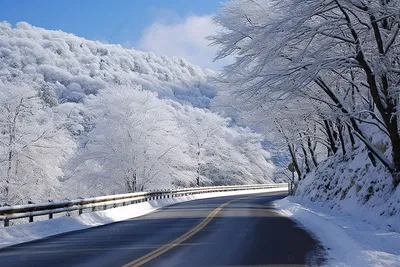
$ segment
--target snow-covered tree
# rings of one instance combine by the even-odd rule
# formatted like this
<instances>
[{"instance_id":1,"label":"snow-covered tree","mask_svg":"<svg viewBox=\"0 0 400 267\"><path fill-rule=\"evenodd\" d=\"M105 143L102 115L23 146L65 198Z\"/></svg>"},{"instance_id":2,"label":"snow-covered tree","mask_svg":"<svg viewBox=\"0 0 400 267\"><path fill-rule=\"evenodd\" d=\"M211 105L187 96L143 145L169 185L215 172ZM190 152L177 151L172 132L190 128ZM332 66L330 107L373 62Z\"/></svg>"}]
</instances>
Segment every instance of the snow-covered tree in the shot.
<instances>
[{"instance_id":1,"label":"snow-covered tree","mask_svg":"<svg viewBox=\"0 0 400 267\"><path fill-rule=\"evenodd\" d=\"M326 140L334 154L340 146L343 153L354 148L357 140L367 147L371 164L382 163L392 174L394 188L400 183L400 141L398 108L399 104L399 93L398 86L400 79L398 68L399 40L399 16L400 4L398 0L382 1L370 1L324 0L312 1L290 0L281 1L247 0L234 0L224 4L220 12L216 15L215 20L223 29L216 35L210 38L220 49L216 59L232 55L236 58L236 62L226 68L221 78L221 86L227 88L227 102L239 106L241 111L251 111L260 114L268 107L282 107L281 101L300 110L304 104L314 108L313 114L319 117L311 128L311 132L320 133L314 142L321 138ZM367 125L380 131L387 146L385 150L391 149L391 155L381 153L366 130ZM302 118L295 108L287 118L297 122ZM302 129L296 129L303 143L308 141ZM350 140L351 148L345 148L344 139ZM300 149L304 154L307 150L300 144ZM286 138L291 146L293 138ZM282 133L289 128L283 127ZM304 155L304 161L309 157Z\"/></svg>"},{"instance_id":2,"label":"snow-covered tree","mask_svg":"<svg viewBox=\"0 0 400 267\"><path fill-rule=\"evenodd\" d=\"M53 198L56 194L59 186L59 180L63 175L63 167L74 150L75 145L68 131L60 127L59 122L54 119L55 117L51 109L45 106L34 90L27 87L18 87L1 85L0 90L0 152L1 202L11 204L26 202L26 198L34 201Z\"/></svg>"},{"instance_id":3,"label":"snow-covered tree","mask_svg":"<svg viewBox=\"0 0 400 267\"><path fill-rule=\"evenodd\" d=\"M204 176L204 170L207 164L207 151L208 151L218 145L217 137L223 129L225 127L227 127L227 120L210 112L199 109L191 109L186 112L181 112L180 117L178 118L180 125L185 132L184 141L189 144L191 155L195 160L196 178L195 183L198 187L205 182L209 184L209 178Z\"/></svg>"},{"instance_id":4,"label":"snow-covered tree","mask_svg":"<svg viewBox=\"0 0 400 267\"><path fill-rule=\"evenodd\" d=\"M87 101L89 111L93 116L92 121L94 128L89 132L82 152L78 160L85 163L84 167L93 166L89 171L94 171L91 176L91 186L101 191L107 192L111 189L117 192L130 192L141 191L154 187L160 188L171 186L173 169L179 165L185 143L179 141L179 130L172 116L171 107L161 100L153 93L141 91L129 87L102 91L96 96Z\"/></svg>"}]
</instances>

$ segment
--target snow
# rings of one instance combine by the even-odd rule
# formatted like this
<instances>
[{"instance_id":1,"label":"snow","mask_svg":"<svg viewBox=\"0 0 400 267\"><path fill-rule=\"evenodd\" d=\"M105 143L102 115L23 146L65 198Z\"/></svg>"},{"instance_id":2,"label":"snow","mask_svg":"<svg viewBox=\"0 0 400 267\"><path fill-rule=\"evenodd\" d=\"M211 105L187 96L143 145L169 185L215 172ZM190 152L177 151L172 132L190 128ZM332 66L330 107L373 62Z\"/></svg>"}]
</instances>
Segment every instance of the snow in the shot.
<instances>
[{"instance_id":1,"label":"snow","mask_svg":"<svg viewBox=\"0 0 400 267\"><path fill-rule=\"evenodd\" d=\"M199 67L191 64L180 58L157 57L151 52L143 52L132 49L125 49L118 45L104 44L100 42L87 40L61 31L52 31L33 26L25 22L18 22L14 28L8 22L0 22L0 56L2 60L0 64L0 83L28 83L33 86L47 86L51 96L61 102L69 101L74 102L80 102L89 94L94 94L100 89L111 85L142 86L144 90L156 92L162 97L199 107L208 107L211 98L215 97L216 89L208 85L208 78L216 74L209 70L203 70ZM57 90L53 87L55 83L59 83Z\"/></svg>"},{"instance_id":2,"label":"snow","mask_svg":"<svg viewBox=\"0 0 400 267\"><path fill-rule=\"evenodd\" d=\"M301 198L297 197L289 197L275 202L275 205L282 214L296 221L321 241L327 252L327 259L326 266L400 266L400 233L395 231L380 228L373 224L366 222L363 217L359 217L343 212L335 212L326 207L322 207L316 203L308 202Z\"/></svg>"},{"instance_id":3,"label":"snow","mask_svg":"<svg viewBox=\"0 0 400 267\"><path fill-rule=\"evenodd\" d=\"M0 228L0 248L31 241L63 233L90 228L141 216L155 211L164 207L187 201L227 196L250 194L270 192L281 192L286 190L282 188L268 188L270 189L247 190L228 192L207 193L166 199L155 200L112 209L84 214L76 217L63 217L50 220L36 222Z\"/></svg>"},{"instance_id":4,"label":"snow","mask_svg":"<svg viewBox=\"0 0 400 267\"><path fill-rule=\"evenodd\" d=\"M345 157L339 155L330 158L323 162L300 182L296 191L296 195L304 201L314 202L321 206L334 212L344 212L363 219L380 228L392 231L400 231L400 188L393 189L391 177L382 164L375 167L368 163L368 157L365 149L360 148Z\"/></svg>"}]
</instances>

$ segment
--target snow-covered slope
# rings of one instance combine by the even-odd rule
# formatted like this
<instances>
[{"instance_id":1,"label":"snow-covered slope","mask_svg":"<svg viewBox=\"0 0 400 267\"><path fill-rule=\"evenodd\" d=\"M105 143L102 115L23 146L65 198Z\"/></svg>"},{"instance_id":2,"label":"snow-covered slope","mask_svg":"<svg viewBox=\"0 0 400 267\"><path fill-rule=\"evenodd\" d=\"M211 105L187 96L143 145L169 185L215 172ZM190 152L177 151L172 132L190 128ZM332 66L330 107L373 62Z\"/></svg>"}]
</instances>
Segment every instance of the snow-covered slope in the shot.
<instances>
[{"instance_id":1,"label":"snow-covered slope","mask_svg":"<svg viewBox=\"0 0 400 267\"><path fill-rule=\"evenodd\" d=\"M41 87L53 101L71 101L75 102L82 101L85 95L93 93L108 85L141 85L143 89L157 92L160 96L178 100L184 103L189 103L198 107L208 107L210 99L216 94L215 90L207 85L207 77L214 74L211 70L203 70L199 67L191 64L180 58L157 57L152 53L147 53L123 48L119 45L110 45L95 41L91 41L60 31L52 31L32 26L24 22L18 22L15 28L3 21L0 25L0 81L13 83L17 82L27 83Z\"/></svg>"},{"instance_id":2,"label":"snow-covered slope","mask_svg":"<svg viewBox=\"0 0 400 267\"><path fill-rule=\"evenodd\" d=\"M350 215L362 218L380 227L386 228L391 230L400 231L400 188L393 189L391 177L385 168L380 164L375 168L369 161L365 149L359 149L344 158L341 154L329 158L309 174L299 183L296 195L304 199L319 203L319 204Z\"/></svg>"}]
</instances>

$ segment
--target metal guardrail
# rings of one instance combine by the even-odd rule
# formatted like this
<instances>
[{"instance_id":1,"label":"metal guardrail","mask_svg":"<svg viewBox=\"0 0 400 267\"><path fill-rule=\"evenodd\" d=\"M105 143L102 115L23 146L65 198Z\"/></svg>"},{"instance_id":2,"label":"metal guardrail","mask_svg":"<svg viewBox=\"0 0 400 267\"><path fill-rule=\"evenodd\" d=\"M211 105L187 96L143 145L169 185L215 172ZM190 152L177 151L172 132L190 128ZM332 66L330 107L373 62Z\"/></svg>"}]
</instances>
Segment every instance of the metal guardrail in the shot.
<instances>
[{"instance_id":1,"label":"metal guardrail","mask_svg":"<svg viewBox=\"0 0 400 267\"><path fill-rule=\"evenodd\" d=\"M268 184L250 185L228 186L219 186L166 190L151 192L144 192L124 194L113 195L89 198L56 202L52 202L36 204L18 205L12 206L0 207L0 221L4 221L4 227L10 226L9 225L10 220L25 218L29 218L29 222L33 222L33 218L36 216L48 215L48 219L52 219L54 214L66 212L77 211L81 215L85 209L90 209L91 212L124 206L157 199L168 198L204 193L259 189L276 188L287 188L288 184L284 183L282 184Z\"/></svg>"}]
</instances>

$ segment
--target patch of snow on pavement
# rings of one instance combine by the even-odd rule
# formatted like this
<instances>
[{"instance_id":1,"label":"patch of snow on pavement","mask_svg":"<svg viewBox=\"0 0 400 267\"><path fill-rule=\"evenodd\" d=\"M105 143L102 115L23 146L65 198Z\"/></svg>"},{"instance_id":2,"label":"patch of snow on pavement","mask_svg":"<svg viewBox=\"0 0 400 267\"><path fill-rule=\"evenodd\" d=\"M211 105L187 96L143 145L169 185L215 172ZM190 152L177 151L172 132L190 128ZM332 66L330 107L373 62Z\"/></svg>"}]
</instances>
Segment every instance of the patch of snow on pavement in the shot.
<instances>
[{"instance_id":1,"label":"patch of snow on pavement","mask_svg":"<svg viewBox=\"0 0 400 267\"><path fill-rule=\"evenodd\" d=\"M296 221L321 241L327 251L327 261L326 266L358 266L362 267L367 266L400 266L400 233L385 229L381 229L365 221L361 218L338 212L334 213L330 210L323 208L317 204L309 202L305 203L301 198L289 197L275 202L275 205L282 214Z\"/></svg>"},{"instance_id":2,"label":"patch of snow on pavement","mask_svg":"<svg viewBox=\"0 0 400 267\"><path fill-rule=\"evenodd\" d=\"M248 190L225 192L209 193L171 198L154 200L146 202L95 212L89 213L74 217L64 217L43 221L39 221L27 224L23 224L7 227L0 227L0 248L35 240L67 232L85 229L141 216L152 212L164 207L182 202L194 200L235 195L239 195L259 193L288 191L284 188L268 188L270 189Z\"/></svg>"}]
</instances>

